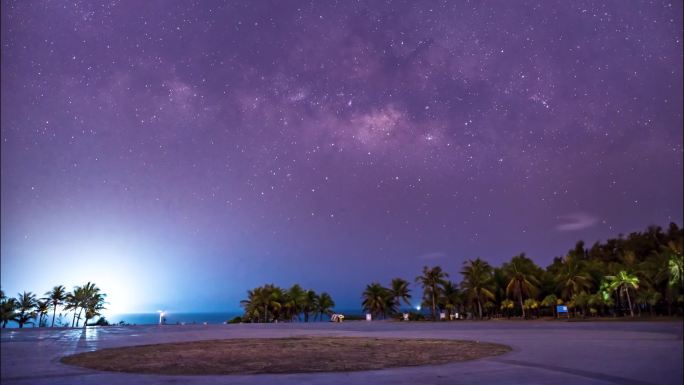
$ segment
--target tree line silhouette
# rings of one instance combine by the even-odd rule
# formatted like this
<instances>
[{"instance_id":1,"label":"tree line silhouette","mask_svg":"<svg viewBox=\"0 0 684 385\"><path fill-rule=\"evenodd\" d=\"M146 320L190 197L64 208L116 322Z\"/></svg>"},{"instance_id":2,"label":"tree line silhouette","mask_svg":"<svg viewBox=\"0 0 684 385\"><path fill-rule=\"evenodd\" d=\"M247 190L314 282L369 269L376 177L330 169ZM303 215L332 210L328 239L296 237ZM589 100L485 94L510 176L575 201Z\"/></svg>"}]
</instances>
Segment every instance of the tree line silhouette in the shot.
<instances>
[{"instance_id":1,"label":"tree line silhouette","mask_svg":"<svg viewBox=\"0 0 684 385\"><path fill-rule=\"evenodd\" d=\"M78 327L83 316L83 327L87 326L88 320L100 315L104 308L106 295L93 283L89 282L82 286L76 286L72 292L67 292L62 284L45 293L45 298L37 298L35 294L31 292L18 293L16 298L8 297L0 289L0 321L4 329L10 321L16 321L20 329L26 324L34 324L36 320L39 327L47 326L50 310L52 314L50 327L54 327L57 308L61 307L67 312L73 312L71 327ZM98 323L105 322L102 317Z\"/></svg>"},{"instance_id":2,"label":"tree line silhouette","mask_svg":"<svg viewBox=\"0 0 684 385\"><path fill-rule=\"evenodd\" d=\"M241 305L244 309L244 314L241 318L241 322L271 322L301 320L305 321L322 319L323 315L331 315L335 306L335 302L329 294L324 292L319 295L313 289L305 290L299 284L295 284L288 289L281 288L272 284L267 284L247 291L247 299L241 301Z\"/></svg>"},{"instance_id":3,"label":"tree line silhouette","mask_svg":"<svg viewBox=\"0 0 684 385\"><path fill-rule=\"evenodd\" d=\"M658 226L649 226L646 230L595 243L588 249L581 240L563 256L557 257L544 270L522 252L496 268L480 258L466 260L460 272L463 280L459 283L449 280L449 274L440 267L424 267L422 273L415 280L422 290L420 302L422 308L429 309L431 319L437 320L437 312L444 312L449 318L458 313L480 318L520 316L524 318L556 315L556 305L566 305L575 316L664 315L682 315L684 306L684 230L671 222L666 231ZM0 322L4 329L11 320L21 328L27 324L54 327L57 307L72 313L71 327L78 327L82 319L84 327L104 309L106 295L93 283L89 282L68 293L63 285L56 286L41 299L31 292L18 293L17 298L9 298L0 289ZM330 294L306 290L297 283L287 289L268 284L247 291L247 299L240 301L244 311L241 322L269 322L303 320L319 320L333 313L335 303ZM376 318L392 317L398 314L403 304L410 306L412 297L409 280L394 277L387 288L376 282L368 284L362 294L362 308ZM107 324L103 317L97 324Z\"/></svg>"},{"instance_id":4,"label":"tree line silhouette","mask_svg":"<svg viewBox=\"0 0 684 385\"><path fill-rule=\"evenodd\" d=\"M606 316L655 314L682 315L684 302L684 262L682 254L684 233L675 223L671 223L665 232L660 226L650 226L643 232L638 232L594 244L587 249L581 240L563 256L557 258L544 270L522 252L497 268L480 258L466 260L460 272L462 279L460 284L449 280L449 275L438 266L423 268L422 274L414 280L422 288L421 307L430 310L430 319L437 320L438 310L450 318L457 313L479 318L520 316L524 318L556 315L556 305L565 305L574 316ZM397 315L402 303L411 304L409 281L395 277L387 288L376 282L367 285L362 294L362 308L376 319Z\"/></svg>"}]
</instances>

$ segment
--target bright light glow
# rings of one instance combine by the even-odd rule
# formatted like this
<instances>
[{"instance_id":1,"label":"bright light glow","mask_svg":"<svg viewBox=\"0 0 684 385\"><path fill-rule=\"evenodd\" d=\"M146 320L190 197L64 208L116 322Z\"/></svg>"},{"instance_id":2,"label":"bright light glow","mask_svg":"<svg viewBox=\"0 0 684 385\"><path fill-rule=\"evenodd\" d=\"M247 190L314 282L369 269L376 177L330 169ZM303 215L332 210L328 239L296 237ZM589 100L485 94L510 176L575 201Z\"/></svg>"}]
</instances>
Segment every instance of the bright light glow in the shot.
<instances>
[{"instance_id":1,"label":"bright light glow","mask_svg":"<svg viewBox=\"0 0 684 385\"><path fill-rule=\"evenodd\" d=\"M3 290L11 293L28 289L40 293L48 290L54 285L63 284L68 291L92 281L106 295L104 315L108 318L115 314L149 311L148 298L157 294L149 289L160 287L163 277L145 273L156 268L149 257L163 252L125 232L106 231L82 228L55 232L52 226L49 230L37 231L40 236L23 251L26 255L17 254L14 263L6 266L3 260ZM42 266L36 272L27 276L20 273L29 265ZM13 277L24 276L21 282L14 282ZM6 280L5 273L10 278Z\"/></svg>"},{"instance_id":2,"label":"bright light glow","mask_svg":"<svg viewBox=\"0 0 684 385\"><path fill-rule=\"evenodd\" d=\"M421 306L419 305L417 305L416 308L417 311L420 311L421 310Z\"/></svg>"}]
</instances>

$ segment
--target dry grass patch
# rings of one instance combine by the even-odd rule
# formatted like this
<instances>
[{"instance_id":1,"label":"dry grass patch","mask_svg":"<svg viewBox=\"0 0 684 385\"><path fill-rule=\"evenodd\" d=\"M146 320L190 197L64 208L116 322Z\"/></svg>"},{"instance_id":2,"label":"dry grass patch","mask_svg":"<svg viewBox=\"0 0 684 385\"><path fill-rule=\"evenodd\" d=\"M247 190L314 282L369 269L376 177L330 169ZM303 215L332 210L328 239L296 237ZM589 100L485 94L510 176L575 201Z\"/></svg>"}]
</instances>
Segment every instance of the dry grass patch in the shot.
<instances>
[{"instance_id":1,"label":"dry grass patch","mask_svg":"<svg viewBox=\"0 0 684 385\"><path fill-rule=\"evenodd\" d=\"M244 374L275 373L291 373L369 370L404 366L433 365L474 359L502 354L510 350L508 346L470 341L422 339L397 339L342 337L304 337L300 338L263 338L215 340L138 346L106 349L63 357L60 362L99 370L173 375Z\"/></svg>"}]
</instances>

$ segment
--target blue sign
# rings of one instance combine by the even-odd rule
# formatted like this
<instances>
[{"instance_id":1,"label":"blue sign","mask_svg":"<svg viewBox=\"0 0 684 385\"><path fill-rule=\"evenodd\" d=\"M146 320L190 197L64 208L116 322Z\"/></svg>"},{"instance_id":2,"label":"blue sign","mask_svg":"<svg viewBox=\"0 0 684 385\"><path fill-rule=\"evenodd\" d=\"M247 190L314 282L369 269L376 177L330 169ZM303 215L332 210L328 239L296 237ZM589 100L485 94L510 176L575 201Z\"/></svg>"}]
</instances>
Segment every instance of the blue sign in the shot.
<instances>
[{"instance_id":1,"label":"blue sign","mask_svg":"<svg viewBox=\"0 0 684 385\"><path fill-rule=\"evenodd\" d=\"M557 313L568 313L568 309L567 306L561 305L557 305Z\"/></svg>"}]
</instances>

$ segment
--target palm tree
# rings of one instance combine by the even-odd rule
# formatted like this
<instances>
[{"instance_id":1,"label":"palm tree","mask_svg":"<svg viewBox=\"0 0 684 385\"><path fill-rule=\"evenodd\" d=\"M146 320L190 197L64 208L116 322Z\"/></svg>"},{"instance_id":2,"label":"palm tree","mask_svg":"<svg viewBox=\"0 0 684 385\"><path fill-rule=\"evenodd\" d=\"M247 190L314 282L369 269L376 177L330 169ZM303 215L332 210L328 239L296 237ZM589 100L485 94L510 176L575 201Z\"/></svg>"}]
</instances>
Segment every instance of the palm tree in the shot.
<instances>
[{"instance_id":1,"label":"palm tree","mask_svg":"<svg viewBox=\"0 0 684 385\"><path fill-rule=\"evenodd\" d=\"M556 307L559 303L558 298L553 294L548 294L541 302L541 306L548 307L552 308L552 311L555 318L557 318Z\"/></svg>"},{"instance_id":2,"label":"palm tree","mask_svg":"<svg viewBox=\"0 0 684 385\"><path fill-rule=\"evenodd\" d=\"M282 303L280 302L281 296L281 289L272 284L267 284L262 287L257 291L257 295L258 303L262 306L263 310L264 322L269 322L269 311L274 321L278 318L278 313L282 307Z\"/></svg>"},{"instance_id":3,"label":"palm tree","mask_svg":"<svg viewBox=\"0 0 684 385\"><path fill-rule=\"evenodd\" d=\"M66 291L64 285L59 285L54 287L51 291L44 293L48 296L47 298L53 310L53 315L52 320L51 327L54 327L55 318L56 314L57 307L63 304L66 299Z\"/></svg>"},{"instance_id":4,"label":"palm tree","mask_svg":"<svg viewBox=\"0 0 684 385\"><path fill-rule=\"evenodd\" d=\"M249 320L257 322L268 322L279 319L283 308L287 304L285 292L280 288L272 284L268 284L248 291L248 300L241 300L241 306L245 309L245 313L244 317Z\"/></svg>"},{"instance_id":5,"label":"palm tree","mask_svg":"<svg viewBox=\"0 0 684 385\"><path fill-rule=\"evenodd\" d=\"M569 303L570 307L574 308L575 316L580 308L582 317L585 317L586 313L586 307L590 304L591 296L585 292L581 292L573 295Z\"/></svg>"},{"instance_id":6,"label":"palm tree","mask_svg":"<svg viewBox=\"0 0 684 385\"><path fill-rule=\"evenodd\" d=\"M515 305L513 301L509 299L504 299L501 303L500 309L506 313L508 319L509 317L510 319L510 312L514 307Z\"/></svg>"},{"instance_id":7,"label":"palm tree","mask_svg":"<svg viewBox=\"0 0 684 385\"><path fill-rule=\"evenodd\" d=\"M488 263L479 258L478 259L465 261L463 270L461 272L463 279L461 285L470 301L476 300L479 318L482 319L482 301L489 299L494 300L495 296L493 292L492 283L492 268Z\"/></svg>"},{"instance_id":8,"label":"palm tree","mask_svg":"<svg viewBox=\"0 0 684 385\"><path fill-rule=\"evenodd\" d=\"M443 307L447 312L449 320L451 319L451 315L455 313L457 308L461 302L461 294L459 290L457 284L451 281L446 281L443 286L443 292L440 298L440 307Z\"/></svg>"},{"instance_id":9,"label":"palm tree","mask_svg":"<svg viewBox=\"0 0 684 385\"><path fill-rule=\"evenodd\" d=\"M507 299L507 295L505 290L509 280L506 270L505 265L501 267L496 267L492 269L492 276L491 285L492 291L495 295L495 301L499 303Z\"/></svg>"},{"instance_id":10,"label":"palm tree","mask_svg":"<svg viewBox=\"0 0 684 385\"><path fill-rule=\"evenodd\" d=\"M515 263L511 263L512 269L512 276L506 288L506 293L518 299L522 312L522 318L526 317L523 301L523 297L529 297L533 296L537 289L533 282L537 283L536 280L532 275L526 274L518 269Z\"/></svg>"},{"instance_id":11,"label":"palm tree","mask_svg":"<svg viewBox=\"0 0 684 385\"><path fill-rule=\"evenodd\" d=\"M623 270L614 276L605 276L609 283L608 288L612 291L617 291L622 294L626 295L630 312L631 317L634 317L634 314L632 306L631 299L629 291L630 288L637 290L639 286L639 279L635 276L630 274Z\"/></svg>"},{"instance_id":12,"label":"palm tree","mask_svg":"<svg viewBox=\"0 0 684 385\"><path fill-rule=\"evenodd\" d=\"M307 290L304 294L303 310L305 322L308 322L310 314L315 312L319 304L317 303L319 299L314 290Z\"/></svg>"},{"instance_id":13,"label":"palm tree","mask_svg":"<svg viewBox=\"0 0 684 385\"><path fill-rule=\"evenodd\" d=\"M437 300L442 291L443 286L447 277L448 279L448 274L442 271L441 267L437 266L430 268L424 266L422 275L416 278L416 282L419 282L423 288L423 295L426 300L428 300L431 305L431 313L433 321L437 321L436 314L436 310Z\"/></svg>"},{"instance_id":14,"label":"palm tree","mask_svg":"<svg viewBox=\"0 0 684 385\"><path fill-rule=\"evenodd\" d=\"M0 301L0 322L2 322L2 328L6 328L7 322L14 320L17 316L16 311L18 307L18 304L15 298L6 298L3 292Z\"/></svg>"},{"instance_id":15,"label":"palm tree","mask_svg":"<svg viewBox=\"0 0 684 385\"><path fill-rule=\"evenodd\" d=\"M660 299L662 295L658 292L650 288L645 290L640 290L636 295L635 301L642 306L647 306L649 310L649 314L653 317L653 307L657 304ZM639 307L639 312L641 312L641 307Z\"/></svg>"},{"instance_id":16,"label":"palm tree","mask_svg":"<svg viewBox=\"0 0 684 385\"><path fill-rule=\"evenodd\" d=\"M600 308L601 297L600 294L587 294L588 298L588 309L591 317L592 316L597 316Z\"/></svg>"},{"instance_id":17,"label":"palm tree","mask_svg":"<svg viewBox=\"0 0 684 385\"><path fill-rule=\"evenodd\" d=\"M575 294L587 291L591 286L591 278L588 273L583 271L581 262L577 258L569 254L563 262L560 270L555 278L558 283L557 290L559 290L563 299L570 299Z\"/></svg>"},{"instance_id":18,"label":"palm tree","mask_svg":"<svg viewBox=\"0 0 684 385\"><path fill-rule=\"evenodd\" d=\"M608 268L607 264L600 259L590 259L583 262L583 269L591 279L590 280L594 288L597 288L597 285L600 285L606 274Z\"/></svg>"},{"instance_id":19,"label":"palm tree","mask_svg":"<svg viewBox=\"0 0 684 385\"><path fill-rule=\"evenodd\" d=\"M375 317L387 314L388 299L391 299L391 295L389 290L378 283L374 282L366 286L366 288L362 295L363 300L362 305L364 310L369 312Z\"/></svg>"},{"instance_id":20,"label":"palm tree","mask_svg":"<svg viewBox=\"0 0 684 385\"><path fill-rule=\"evenodd\" d=\"M592 315L597 314L600 312L603 313L603 309L605 308L606 304L604 300L603 295L599 292L588 296L588 300L587 302L590 311Z\"/></svg>"},{"instance_id":21,"label":"palm tree","mask_svg":"<svg viewBox=\"0 0 684 385\"><path fill-rule=\"evenodd\" d=\"M82 289L79 287L75 287L73 293L67 293L65 296L65 305L64 309L67 311L74 311L71 327L74 327L76 323L77 313L80 307L82 295Z\"/></svg>"},{"instance_id":22,"label":"palm tree","mask_svg":"<svg viewBox=\"0 0 684 385\"><path fill-rule=\"evenodd\" d=\"M100 311L105 309L104 305L105 301L104 299L106 295L98 292L94 294L89 298L84 317L84 329L87 325L88 320L101 315Z\"/></svg>"},{"instance_id":23,"label":"palm tree","mask_svg":"<svg viewBox=\"0 0 684 385\"><path fill-rule=\"evenodd\" d=\"M67 306L72 306L74 313L74 317L72 321L72 327L79 327L80 322L82 313L84 309L84 304L87 298L87 292L85 288L80 286L74 287L73 294L69 297L67 295Z\"/></svg>"},{"instance_id":24,"label":"palm tree","mask_svg":"<svg viewBox=\"0 0 684 385\"><path fill-rule=\"evenodd\" d=\"M527 309L530 311L530 315L535 309L538 309L539 305L538 301L532 298L527 298L524 302L523 304L525 309Z\"/></svg>"},{"instance_id":25,"label":"palm tree","mask_svg":"<svg viewBox=\"0 0 684 385\"><path fill-rule=\"evenodd\" d=\"M318 297L316 302L317 306L316 309L316 313L319 319L321 318L323 314L330 315L333 311L334 306L335 308L335 303L331 296L327 292L323 292Z\"/></svg>"},{"instance_id":26,"label":"palm tree","mask_svg":"<svg viewBox=\"0 0 684 385\"><path fill-rule=\"evenodd\" d=\"M47 320L47 316L49 311L49 307L50 305L48 300L46 299L42 299L37 301L36 310L37 310L37 314L39 317L38 325L41 327L45 326Z\"/></svg>"},{"instance_id":27,"label":"palm tree","mask_svg":"<svg viewBox=\"0 0 684 385\"><path fill-rule=\"evenodd\" d=\"M670 316L672 312L672 304L680 287L684 287L684 258L682 255L682 247L681 242L672 240L665 245L661 245L659 250L653 250L650 256L639 265L639 269L636 272L643 284L651 288L660 292L661 296L667 304L667 312Z\"/></svg>"},{"instance_id":28,"label":"palm tree","mask_svg":"<svg viewBox=\"0 0 684 385\"><path fill-rule=\"evenodd\" d=\"M620 260L622 266L630 269L634 268L637 262L637 256L634 250L629 249L625 249L620 256L619 260Z\"/></svg>"},{"instance_id":29,"label":"palm tree","mask_svg":"<svg viewBox=\"0 0 684 385\"><path fill-rule=\"evenodd\" d=\"M93 283L88 282L82 287L83 293L83 298L81 304L81 306L84 311L84 321L83 328L87 327L88 320L91 319L100 314L100 310L104 310L104 300L105 294L101 293L99 288Z\"/></svg>"},{"instance_id":30,"label":"palm tree","mask_svg":"<svg viewBox=\"0 0 684 385\"><path fill-rule=\"evenodd\" d=\"M679 285L680 287L684 286L684 256L682 250L682 245L674 241L670 241L665 249L669 257L668 261L669 279L669 285L672 286Z\"/></svg>"},{"instance_id":31,"label":"palm tree","mask_svg":"<svg viewBox=\"0 0 684 385\"><path fill-rule=\"evenodd\" d=\"M391 286L390 290L392 298L396 307L399 308L402 301L410 307L411 305L410 300L411 298L409 286L409 282L401 278L394 278L391 282Z\"/></svg>"},{"instance_id":32,"label":"palm tree","mask_svg":"<svg viewBox=\"0 0 684 385\"><path fill-rule=\"evenodd\" d=\"M260 316L259 305L257 299L257 289L247 291L248 299L240 301L241 306L245 309L245 313L243 317L246 320L259 322Z\"/></svg>"},{"instance_id":33,"label":"palm tree","mask_svg":"<svg viewBox=\"0 0 684 385\"><path fill-rule=\"evenodd\" d=\"M292 319L296 317L299 321L299 313L301 313L304 307L307 302L306 294L299 284L295 284L287 291L286 296L287 300L286 302L286 306L289 310L288 318ZM308 321L308 313L305 313L305 321Z\"/></svg>"},{"instance_id":34,"label":"palm tree","mask_svg":"<svg viewBox=\"0 0 684 385\"><path fill-rule=\"evenodd\" d=\"M15 319L19 326L19 328L23 328L23 325L32 319L35 318L36 314L35 309L37 305L35 294L26 291L18 294L17 307L18 312Z\"/></svg>"}]
</instances>

